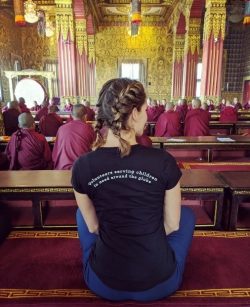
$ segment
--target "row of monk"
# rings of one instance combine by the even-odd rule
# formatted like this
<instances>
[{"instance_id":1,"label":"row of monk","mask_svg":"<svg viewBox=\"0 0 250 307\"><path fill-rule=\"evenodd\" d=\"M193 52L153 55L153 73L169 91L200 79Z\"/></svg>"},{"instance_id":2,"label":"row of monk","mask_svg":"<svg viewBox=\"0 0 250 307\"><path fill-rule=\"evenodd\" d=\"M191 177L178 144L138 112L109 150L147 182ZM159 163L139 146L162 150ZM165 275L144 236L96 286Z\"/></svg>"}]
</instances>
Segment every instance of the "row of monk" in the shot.
<instances>
[{"instance_id":1,"label":"row of monk","mask_svg":"<svg viewBox=\"0 0 250 307\"><path fill-rule=\"evenodd\" d=\"M78 157L90 151L92 145L95 140L95 133L93 127L85 122L86 114L86 107L80 104L78 104L73 106L72 115L72 120L65 124L60 126L57 133L55 143L52 152L44 135L39 133L35 130L35 122L31 113L23 113L18 115L18 121L19 129L13 133L4 153L1 153L0 160L0 168L14 170L26 170L59 169L71 169L74 162ZM148 146L153 146L151 141L147 136L143 136L137 139L142 144Z\"/></svg>"},{"instance_id":2,"label":"row of monk","mask_svg":"<svg viewBox=\"0 0 250 307\"><path fill-rule=\"evenodd\" d=\"M204 136L209 135L209 122L211 117L211 113L203 109L200 99L193 99L191 106L189 109L185 99L181 99L175 107L173 103L169 102L164 105L156 106L148 105L147 111L148 121L152 122L156 121L155 136L179 136L183 135L188 136ZM46 136L56 136L58 129L63 123L63 119L57 114L58 110L58 106L54 105L49 105L47 101L43 103L43 107L35 114L35 121L38 121L39 131ZM18 117L20 113L29 112L29 110L26 106L24 101L19 102L13 101L9 104L9 108L2 114L5 131L0 131L1 135L12 135L18 128ZM227 123L227 122L234 123L238 120L237 108L228 102L227 101L225 107L222 107L220 113L220 122ZM86 112L85 119L87 121L91 121L95 120L95 112L89 105L85 105ZM68 121L72 120L71 114L67 120Z\"/></svg>"}]
</instances>

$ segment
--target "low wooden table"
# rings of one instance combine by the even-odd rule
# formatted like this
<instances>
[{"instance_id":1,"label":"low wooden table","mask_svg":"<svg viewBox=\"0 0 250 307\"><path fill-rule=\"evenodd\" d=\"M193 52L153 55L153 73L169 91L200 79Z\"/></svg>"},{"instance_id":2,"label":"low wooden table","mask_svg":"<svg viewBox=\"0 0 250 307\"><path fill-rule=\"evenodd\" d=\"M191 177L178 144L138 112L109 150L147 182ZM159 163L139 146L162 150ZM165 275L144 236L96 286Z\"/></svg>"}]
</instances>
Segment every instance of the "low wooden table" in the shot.
<instances>
[{"instance_id":1,"label":"low wooden table","mask_svg":"<svg viewBox=\"0 0 250 307\"><path fill-rule=\"evenodd\" d=\"M250 202L250 172L238 171L229 171L225 172L220 172L220 176L228 186L230 190L231 198L230 196L231 204L231 208L229 218L229 224L228 226L229 230L235 230L237 227L237 222L239 206L241 203L245 201ZM249 218L250 220L250 215Z\"/></svg>"},{"instance_id":2,"label":"low wooden table","mask_svg":"<svg viewBox=\"0 0 250 307\"><path fill-rule=\"evenodd\" d=\"M182 170L183 175L181 179L181 184L182 198L190 200L200 200L204 201L208 200L215 201L215 205L214 218L213 224L209 225L202 225L196 228L213 228L218 230L222 228L222 213L223 205L224 189L226 185L219 177L217 172L211 172L207 170Z\"/></svg>"},{"instance_id":3,"label":"low wooden table","mask_svg":"<svg viewBox=\"0 0 250 307\"><path fill-rule=\"evenodd\" d=\"M47 200L70 200L75 199L70 180L71 180L71 171L55 170L39 170L37 171L0 171L0 200L31 200L32 202L34 221L34 227L39 228L43 226L41 202Z\"/></svg>"},{"instance_id":4,"label":"low wooden table","mask_svg":"<svg viewBox=\"0 0 250 307\"><path fill-rule=\"evenodd\" d=\"M31 200L32 202L34 219L34 227L39 228L43 227L41 202L47 200L71 200L75 199L70 180L71 180L71 171L47 170L40 170L38 171L0 171L0 200ZM223 182L219 180L216 174L205 170L183 170L183 175L181 181L182 197L189 199L206 200L212 200L216 201L216 208L214 218L214 223L210 225L203 225L209 227L213 227L220 230L221 226L222 207L224 187Z\"/></svg>"},{"instance_id":5,"label":"low wooden table","mask_svg":"<svg viewBox=\"0 0 250 307\"><path fill-rule=\"evenodd\" d=\"M224 150L229 151L246 150L250 150L250 137L235 135L231 135L229 136L211 136L189 137L174 137L170 138L164 137L151 137L152 143L160 146L160 148L165 149L194 150L207 150L207 158L208 162L212 162L212 154L213 150ZM229 142L219 141L218 138L229 138L233 140Z\"/></svg>"}]
</instances>

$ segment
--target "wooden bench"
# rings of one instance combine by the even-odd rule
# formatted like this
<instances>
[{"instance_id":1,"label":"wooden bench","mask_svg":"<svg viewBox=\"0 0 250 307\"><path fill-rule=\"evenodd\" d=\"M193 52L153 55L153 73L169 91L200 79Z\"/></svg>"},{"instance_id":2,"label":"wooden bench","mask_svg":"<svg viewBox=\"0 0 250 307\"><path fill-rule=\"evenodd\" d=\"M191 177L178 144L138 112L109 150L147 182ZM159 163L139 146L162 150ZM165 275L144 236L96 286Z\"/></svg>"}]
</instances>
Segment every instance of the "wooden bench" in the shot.
<instances>
[{"instance_id":1,"label":"wooden bench","mask_svg":"<svg viewBox=\"0 0 250 307\"><path fill-rule=\"evenodd\" d=\"M245 229L250 228L250 208L248 205L248 211L244 213L244 220L248 221L248 225L244 227L238 227L239 210L240 206L243 202L250 202L250 172L238 171L228 171L226 172L220 172L219 174L222 179L228 186L229 192L229 196L228 198L229 204L225 213L227 217L228 222L228 226L227 226L229 230L241 229Z\"/></svg>"},{"instance_id":2,"label":"wooden bench","mask_svg":"<svg viewBox=\"0 0 250 307\"><path fill-rule=\"evenodd\" d=\"M42 228L44 225L42 210L42 201L49 200L75 200L70 180L71 178L71 171L45 170L39 171L0 171L0 200L28 200L32 201L33 214L34 218L34 228ZM213 173L206 170L183 170L183 175L181 181L181 187L183 200L187 199L205 201L210 200L215 202L215 207L211 223L203 225L197 225L198 228L210 228L221 229L222 210L224 189L224 184L218 177L216 173Z\"/></svg>"}]
</instances>

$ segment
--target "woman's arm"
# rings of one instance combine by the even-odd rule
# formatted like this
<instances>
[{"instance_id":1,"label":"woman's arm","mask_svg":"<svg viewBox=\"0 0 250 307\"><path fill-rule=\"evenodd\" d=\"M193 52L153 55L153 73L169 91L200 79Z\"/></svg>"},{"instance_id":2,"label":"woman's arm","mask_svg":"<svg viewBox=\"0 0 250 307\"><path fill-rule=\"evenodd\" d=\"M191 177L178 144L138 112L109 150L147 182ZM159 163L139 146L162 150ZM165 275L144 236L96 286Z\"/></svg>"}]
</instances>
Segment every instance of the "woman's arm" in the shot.
<instances>
[{"instance_id":1,"label":"woman's arm","mask_svg":"<svg viewBox=\"0 0 250 307\"><path fill-rule=\"evenodd\" d=\"M89 232L92 233L98 234L99 228L98 218L97 217L94 205L93 204L89 197L88 198L87 194L81 194L74 190L76 201L83 217L87 225Z\"/></svg>"},{"instance_id":2,"label":"woman's arm","mask_svg":"<svg viewBox=\"0 0 250 307\"><path fill-rule=\"evenodd\" d=\"M174 188L165 191L164 206L164 224L165 230L167 235L179 229L180 216L181 206L181 196L180 185L180 181L179 181Z\"/></svg>"}]
</instances>

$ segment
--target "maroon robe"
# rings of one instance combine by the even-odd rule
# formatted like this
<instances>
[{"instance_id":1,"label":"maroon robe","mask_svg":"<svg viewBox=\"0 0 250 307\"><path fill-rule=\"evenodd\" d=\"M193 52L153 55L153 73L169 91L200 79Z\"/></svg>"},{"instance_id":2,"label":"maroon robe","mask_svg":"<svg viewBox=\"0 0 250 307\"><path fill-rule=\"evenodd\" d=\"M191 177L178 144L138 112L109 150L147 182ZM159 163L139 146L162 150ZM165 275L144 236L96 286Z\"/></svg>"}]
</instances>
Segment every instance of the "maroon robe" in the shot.
<instances>
[{"instance_id":1,"label":"maroon robe","mask_svg":"<svg viewBox=\"0 0 250 307\"><path fill-rule=\"evenodd\" d=\"M41 133L46 136L56 136L57 132L59 128L63 123L63 120L55 113L49 113L41 118L39 122L39 128Z\"/></svg>"},{"instance_id":2,"label":"maroon robe","mask_svg":"<svg viewBox=\"0 0 250 307\"><path fill-rule=\"evenodd\" d=\"M209 104L211 105L208 105L208 111L214 111L215 110L215 106L213 104Z\"/></svg>"},{"instance_id":3,"label":"maroon robe","mask_svg":"<svg viewBox=\"0 0 250 307\"><path fill-rule=\"evenodd\" d=\"M180 115L180 120L182 124L185 120L186 115L188 111L188 105L186 104L182 105L177 105L176 108L176 113L177 111Z\"/></svg>"},{"instance_id":4,"label":"maroon robe","mask_svg":"<svg viewBox=\"0 0 250 307\"><path fill-rule=\"evenodd\" d=\"M152 147L152 143L151 139L146 135L144 134L140 136L136 136L136 140L138 144L148 147Z\"/></svg>"},{"instance_id":5,"label":"maroon robe","mask_svg":"<svg viewBox=\"0 0 250 307\"><path fill-rule=\"evenodd\" d=\"M237 120L237 110L232 106L226 106L220 113L220 117L219 121L222 122L236 122Z\"/></svg>"},{"instance_id":6,"label":"maroon robe","mask_svg":"<svg viewBox=\"0 0 250 307\"><path fill-rule=\"evenodd\" d=\"M42 107L40 105L36 105L38 106L35 106L30 109L32 111L36 111L37 113L40 109L41 110Z\"/></svg>"},{"instance_id":7,"label":"maroon robe","mask_svg":"<svg viewBox=\"0 0 250 307\"><path fill-rule=\"evenodd\" d=\"M18 117L20 114L20 112L18 110L14 109L8 109L7 111L3 112L3 118L5 130L5 134L9 136L13 133L18 130Z\"/></svg>"},{"instance_id":8,"label":"maroon robe","mask_svg":"<svg viewBox=\"0 0 250 307\"><path fill-rule=\"evenodd\" d=\"M67 105L64 106L64 111L68 112L72 112L73 108L73 105L71 104Z\"/></svg>"},{"instance_id":9,"label":"maroon robe","mask_svg":"<svg viewBox=\"0 0 250 307\"><path fill-rule=\"evenodd\" d=\"M35 117L35 121L40 121L40 119L44 116L48 114L48 107L46 106L47 107L42 107L37 113Z\"/></svg>"},{"instance_id":10,"label":"maroon robe","mask_svg":"<svg viewBox=\"0 0 250 307\"><path fill-rule=\"evenodd\" d=\"M245 110L249 110L250 108L250 102L248 102L244 104L244 108Z\"/></svg>"},{"instance_id":11,"label":"maroon robe","mask_svg":"<svg viewBox=\"0 0 250 307\"><path fill-rule=\"evenodd\" d=\"M147 121L150 122L156 122L162 112L162 108L160 108L157 106L149 107L151 106L149 106L146 111L147 113Z\"/></svg>"},{"instance_id":12,"label":"maroon robe","mask_svg":"<svg viewBox=\"0 0 250 307\"><path fill-rule=\"evenodd\" d=\"M160 116L156 124L155 129L155 136L160 137L167 137L180 136L182 133L181 128L180 113L177 112L173 110L169 110L160 115Z\"/></svg>"},{"instance_id":13,"label":"maroon robe","mask_svg":"<svg viewBox=\"0 0 250 307\"><path fill-rule=\"evenodd\" d=\"M29 113L30 111L30 110L26 105L24 102L19 102L18 104L20 108L22 114L23 113Z\"/></svg>"},{"instance_id":14,"label":"maroon robe","mask_svg":"<svg viewBox=\"0 0 250 307\"><path fill-rule=\"evenodd\" d=\"M200 108L198 109L193 109L188 111L185 119L184 134L186 136L208 136L209 134L209 122L210 116L208 112Z\"/></svg>"},{"instance_id":15,"label":"maroon robe","mask_svg":"<svg viewBox=\"0 0 250 307\"><path fill-rule=\"evenodd\" d=\"M95 119L95 113L93 109L89 107L85 107L86 109L86 121L94 121Z\"/></svg>"},{"instance_id":16,"label":"maroon robe","mask_svg":"<svg viewBox=\"0 0 250 307\"><path fill-rule=\"evenodd\" d=\"M95 134L92 126L85 123L80 120L72 120L59 128L53 150L52 155L53 160L55 169L65 169L63 170L71 169L74 162L78 157L91 151L91 146L95 139Z\"/></svg>"},{"instance_id":17,"label":"maroon robe","mask_svg":"<svg viewBox=\"0 0 250 307\"><path fill-rule=\"evenodd\" d=\"M234 107L236 110L237 111L242 109L242 104L239 102L237 102L234 106Z\"/></svg>"},{"instance_id":18,"label":"maroon robe","mask_svg":"<svg viewBox=\"0 0 250 307\"><path fill-rule=\"evenodd\" d=\"M8 144L6 149L6 153L7 157L10 162L9 170L33 170L52 169L52 158L51 151L47 142L44 136L38 133L32 129L20 129L12 135L11 139Z\"/></svg>"}]
</instances>

